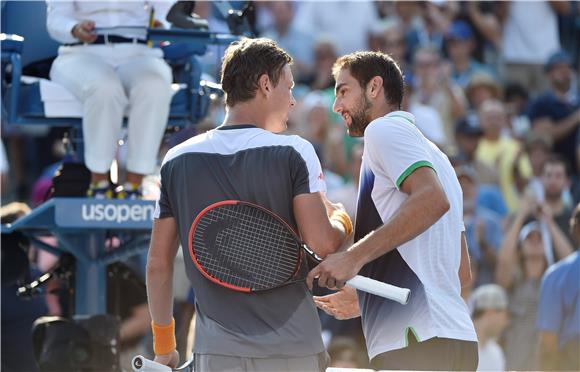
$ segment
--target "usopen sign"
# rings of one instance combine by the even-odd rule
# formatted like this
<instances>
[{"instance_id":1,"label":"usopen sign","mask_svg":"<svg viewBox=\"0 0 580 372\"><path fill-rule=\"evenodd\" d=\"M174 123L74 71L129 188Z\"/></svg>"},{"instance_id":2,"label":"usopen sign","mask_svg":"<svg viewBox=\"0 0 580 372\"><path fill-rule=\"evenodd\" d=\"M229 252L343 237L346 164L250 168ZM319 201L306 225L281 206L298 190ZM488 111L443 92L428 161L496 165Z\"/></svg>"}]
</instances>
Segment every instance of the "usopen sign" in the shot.
<instances>
[{"instance_id":1,"label":"usopen sign","mask_svg":"<svg viewBox=\"0 0 580 372\"><path fill-rule=\"evenodd\" d=\"M59 198L55 200L55 220L57 225L61 227L78 228L102 228L145 229L151 229L155 207L154 202L150 201L136 200L103 200L80 198Z\"/></svg>"}]
</instances>

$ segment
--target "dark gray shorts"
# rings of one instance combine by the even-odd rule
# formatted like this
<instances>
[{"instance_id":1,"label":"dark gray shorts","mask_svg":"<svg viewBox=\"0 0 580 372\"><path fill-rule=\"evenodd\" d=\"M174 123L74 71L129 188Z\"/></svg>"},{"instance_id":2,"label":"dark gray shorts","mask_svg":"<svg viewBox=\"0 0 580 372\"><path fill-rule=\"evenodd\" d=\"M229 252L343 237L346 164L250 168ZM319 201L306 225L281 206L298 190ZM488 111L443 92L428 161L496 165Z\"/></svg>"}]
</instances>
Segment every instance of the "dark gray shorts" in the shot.
<instances>
[{"instance_id":1,"label":"dark gray shorts","mask_svg":"<svg viewBox=\"0 0 580 372\"><path fill-rule=\"evenodd\" d=\"M205 372L223 372L244 372L248 371L265 372L290 372L301 371L324 372L328 366L329 358L326 352L303 357L289 358L253 358L206 354L195 354L194 371Z\"/></svg>"},{"instance_id":2,"label":"dark gray shorts","mask_svg":"<svg viewBox=\"0 0 580 372\"><path fill-rule=\"evenodd\" d=\"M411 335L408 347L383 353L374 357L371 362L371 366L376 370L424 370L437 371L441 370L446 371L476 371L478 364L478 344L475 342L436 337L422 342L417 342L415 338Z\"/></svg>"}]
</instances>

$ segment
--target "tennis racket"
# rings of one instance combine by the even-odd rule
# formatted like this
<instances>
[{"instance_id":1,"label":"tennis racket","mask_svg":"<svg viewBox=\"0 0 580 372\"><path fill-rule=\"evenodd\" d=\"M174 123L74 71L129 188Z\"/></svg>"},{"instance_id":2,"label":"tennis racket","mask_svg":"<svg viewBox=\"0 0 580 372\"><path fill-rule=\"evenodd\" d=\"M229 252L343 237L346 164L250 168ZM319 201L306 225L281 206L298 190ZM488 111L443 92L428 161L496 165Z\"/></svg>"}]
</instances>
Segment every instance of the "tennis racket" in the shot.
<instances>
[{"instance_id":1,"label":"tennis racket","mask_svg":"<svg viewBox=\"0 0 580 372\"><path fill-rule=\"evenodd\" d=\"M161 364L146 358L141 355L138 355L133 358L131 363L133 371L138 372L170 372L174 371L193 372L193 358L192 358L181 366L174 369L166 365Z\"/></svg>"},{"instance_id":2,"label":"tennis racket","mask_svg":"<svg viewBox=\"0 0 580 372\"><path fill-rule=\"evenodd\" d=\"M299 276L305 256L317 263L321 260L304 244L290 226L281 218L272 212L260 206L246 202L234 200L228 200L212 204L199 213L189 230L189 247L191 258L201 274L211 281L224 287L245 293L264 291L304 280L306 275ZM356 276L346 283L353 288L405 304L409 301L410 290L391 285L361 276Z\"/></svg>"}]
</instances>

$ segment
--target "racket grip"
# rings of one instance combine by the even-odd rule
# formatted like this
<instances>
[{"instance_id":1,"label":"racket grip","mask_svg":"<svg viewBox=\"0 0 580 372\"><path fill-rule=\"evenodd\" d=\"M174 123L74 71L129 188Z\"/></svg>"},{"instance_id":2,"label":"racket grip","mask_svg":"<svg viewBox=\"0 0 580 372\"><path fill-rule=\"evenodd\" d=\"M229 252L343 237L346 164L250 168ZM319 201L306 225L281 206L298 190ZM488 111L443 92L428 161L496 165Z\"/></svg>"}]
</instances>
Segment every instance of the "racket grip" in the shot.
<instances>
[{"instance_id":1,"label":"racket grip","mask_svg":"<svg viewBox=\"0 0 580 372\"><path fill-rule=\"evenodd\" d=\"M403 305L407 304L410 294L410 290L406 288L402 288L362 276L358 275L347 281L346 284L356 289L398 302Z\"/></svg>"},{"instance_id":2,"label":"racket grip","mask_svg":"<svg viewBox=\"0 0 580 372\"><path fill-rule=\"evenodd\" d=\"M131 364L133 371L138 372L170 372L173 370L168 366L149 360L141 355L136 355L132 360Z\"/></svg>"}]
</instances>

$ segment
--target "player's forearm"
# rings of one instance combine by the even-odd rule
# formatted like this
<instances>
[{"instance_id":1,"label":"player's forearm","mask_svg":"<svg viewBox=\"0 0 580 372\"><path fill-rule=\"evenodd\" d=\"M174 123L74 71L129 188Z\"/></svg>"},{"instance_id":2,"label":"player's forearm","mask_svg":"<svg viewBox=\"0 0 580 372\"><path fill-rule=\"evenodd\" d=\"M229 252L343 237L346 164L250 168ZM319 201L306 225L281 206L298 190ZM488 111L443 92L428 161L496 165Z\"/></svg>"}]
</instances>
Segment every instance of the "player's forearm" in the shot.
<instances>
[{"instance_id":1,"label":"player's forearm","mask_svg":"<svg viewBox=\"0 0 580 372\"><path fill-rule=\"evenodd\" d=\"M396 214L380 228L369 234L354 245L351 249L354 255L364 264L369 262L385 254L416 237L425 231L442 217L449 209L449 203L444 194L437 198L438 191L430 188L423 188L425 189L411 195L401 206Z\"/></svg>"},{"instance_id":2,"label":"player's forearm","mask_svg":"<svg viewBox=\"0 0 580 372\"><path fill-rule=\"evenodd\" d=\"M147 276L146 280L149 309L152 319L155 324L164 325L171 323L173 311L173 291L172 287L173 281L173 262L169 263L165 263L149 259L147 266Z\"/></svg>"},{"instance_id":3,"label":"player's forearm","mask_svg":"<svg viewBox=\"0 0 580 372\"><path fill-rule=\"evenodd\" d=\"M178 249L177 230L176 222L173 218L155 219L154 221L147 263L147 274L146 278L149 307L152 319L156 325L166 325L170 323L172 319L173 309L173 295L172 291L173 271L174 260Z\"/></svg>"}]
</instances>

